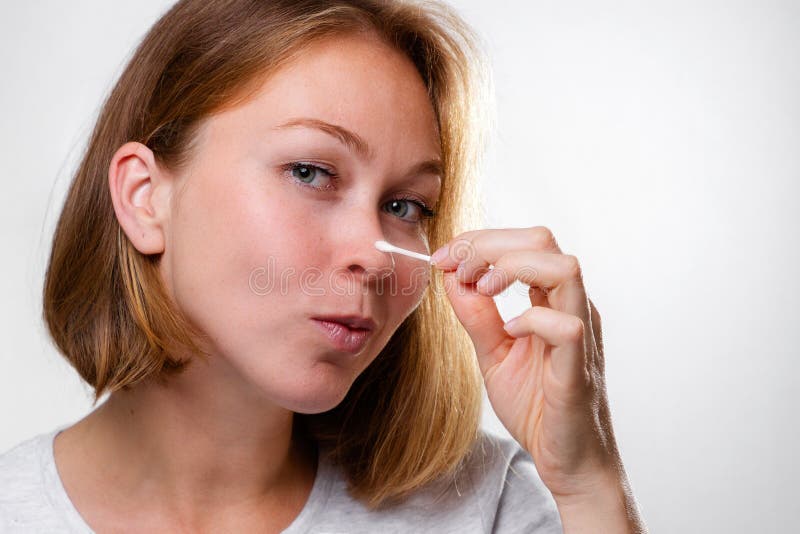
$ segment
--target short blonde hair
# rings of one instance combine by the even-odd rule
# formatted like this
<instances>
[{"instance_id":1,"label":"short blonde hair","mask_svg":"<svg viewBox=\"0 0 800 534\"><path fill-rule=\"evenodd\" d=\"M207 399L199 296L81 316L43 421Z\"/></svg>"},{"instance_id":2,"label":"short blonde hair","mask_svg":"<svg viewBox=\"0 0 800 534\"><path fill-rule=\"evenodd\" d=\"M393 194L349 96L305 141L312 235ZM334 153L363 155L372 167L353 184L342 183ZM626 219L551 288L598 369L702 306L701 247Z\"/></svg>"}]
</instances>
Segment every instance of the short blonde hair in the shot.
<instances>
[{"instance_id":1,"label":"short blonde hair","mask_svg":"<svg viewBox=\"0 0 800 534\"><path fill-rule=\"evenodd\" d=\"M159 163L178 172L192 159L192 143L201 120L252 95L265 77L320 38L364 31L372 32L407 55L416 66L426 86L439 125L444 172L439 210L427 232L431 246L436 247L482 220L476 182L489 125L486 112L491 83L477 35L452 9L440 1L366 0L180 0L158 20L143 39L104 104L83 158L74 176L55 230L43 291L43 316L55 344L84 380L93 387L95 405L103 393L130 387L149 377L165 377L184 368L189 363L172 357L180 351L203 355L196 342L203 334L193 329L168 296L158 272L159 255L143 255L133 247L115 217L107 181L109 164L116 150L127 141L139 141L151 149ZM355 381L344 400L332 410L318 414L295 414L295 425L319 443L330 446L334 461L344 466L351 494L371 508L393 501L446 474L452 475L477 438L482 402L481 380L472 344L440 291L429 288L417 309L404 321L376 359ZM431 287L441 287L442 279L437 270Z\"/></svg>"}]
</instances>

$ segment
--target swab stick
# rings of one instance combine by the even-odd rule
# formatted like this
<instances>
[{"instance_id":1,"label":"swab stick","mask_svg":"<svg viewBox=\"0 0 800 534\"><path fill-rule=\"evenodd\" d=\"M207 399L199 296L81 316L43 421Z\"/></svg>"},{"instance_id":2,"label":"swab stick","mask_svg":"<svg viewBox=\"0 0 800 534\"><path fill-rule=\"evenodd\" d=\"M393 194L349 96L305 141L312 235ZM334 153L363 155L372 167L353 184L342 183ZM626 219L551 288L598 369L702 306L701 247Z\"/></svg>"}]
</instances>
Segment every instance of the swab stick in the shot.
<instances>
[{"instance_id":1,"label":"swab stick","mask_svg":"<svg viewBox=\"0 0 800 534\"><path fill-rule=\"evenodd\" d=\"M408 256L414 258L428 262L430 262L431 256L415 252L398 247L387 242L383 240L379 240L374 243L374 245L377 249L386 252L394 252Z\"/></svg>"}]
</instances>

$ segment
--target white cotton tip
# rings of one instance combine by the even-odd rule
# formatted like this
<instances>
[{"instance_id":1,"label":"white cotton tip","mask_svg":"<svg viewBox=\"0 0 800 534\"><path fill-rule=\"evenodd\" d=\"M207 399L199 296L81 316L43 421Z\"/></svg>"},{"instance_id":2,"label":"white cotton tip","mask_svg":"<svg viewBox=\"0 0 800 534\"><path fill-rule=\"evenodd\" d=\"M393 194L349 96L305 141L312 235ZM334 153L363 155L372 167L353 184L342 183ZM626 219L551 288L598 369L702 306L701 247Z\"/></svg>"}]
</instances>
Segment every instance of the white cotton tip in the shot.
<instances>
[{"instance_id":1,"label":"white cotton tip","mask_svg":"<svg viewBox=\"0 0 800 534\"><path fill-rule=\"evenodd\" d=\"M411 251L398 247L387 242L383 240L379 240L374 243L375 248L381 251L388 252L394 252L424 261L430 262L430 256Z\"/></svg>"},{"instance_id":2,"label":"white cotton tip","mask_svg":"<svg viewBox=\"0 0 800 534\"><path fill-rule=\"evenodd\" d=\"M396 247L385 241L381 240L377 240L374 245L377 249L381 251L388 252L394 252Z\"/></svg>"}]
</instances>

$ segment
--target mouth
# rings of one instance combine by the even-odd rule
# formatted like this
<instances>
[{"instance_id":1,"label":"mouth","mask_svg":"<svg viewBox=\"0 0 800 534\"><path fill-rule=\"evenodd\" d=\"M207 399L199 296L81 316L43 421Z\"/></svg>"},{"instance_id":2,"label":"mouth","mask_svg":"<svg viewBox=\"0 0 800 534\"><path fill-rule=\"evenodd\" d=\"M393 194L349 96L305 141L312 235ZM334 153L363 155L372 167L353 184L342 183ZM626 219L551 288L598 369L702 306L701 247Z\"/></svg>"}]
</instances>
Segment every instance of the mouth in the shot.
<instances>
[{"instance_id":1,"label":"mouth","mask_svg":"<svg viewBox=\"0 0 800 534\"><path fill-rule=\"evenodd\" d=\"M375 322L369 318L357 316L326 316L324 317L313 317L312 321L318 326L320 331L337 350L354 354L358 353L363 349L376 327Z\"/></svg>"}]
</instances>

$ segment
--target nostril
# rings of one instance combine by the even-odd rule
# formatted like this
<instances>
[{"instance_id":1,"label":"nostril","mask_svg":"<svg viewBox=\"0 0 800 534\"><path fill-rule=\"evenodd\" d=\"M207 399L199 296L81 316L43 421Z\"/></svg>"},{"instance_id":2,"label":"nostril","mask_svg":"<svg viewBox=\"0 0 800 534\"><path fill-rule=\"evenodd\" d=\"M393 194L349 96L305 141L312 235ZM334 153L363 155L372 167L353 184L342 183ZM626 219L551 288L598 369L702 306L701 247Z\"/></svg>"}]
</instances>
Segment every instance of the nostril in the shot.
<instances>
[{"instance_id":1,"label":"nostril","mask_svg":"<svg viewBox=\"0 0 800 534\"><path fill-rule=\"evenodd\" d=\"M390 261L390 265L386 265L385 262L377 263L366 268L360 264L351 264L348 269L351 273L360 275L367 278L373 278L381 280L391 275L395 269L395 260L393 256L389 254Z\"/></svg>"}]
</instances>

